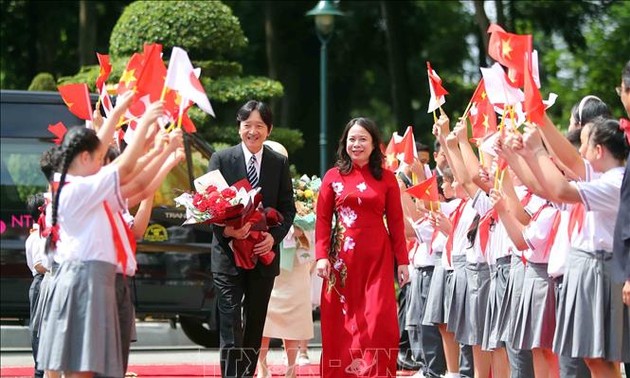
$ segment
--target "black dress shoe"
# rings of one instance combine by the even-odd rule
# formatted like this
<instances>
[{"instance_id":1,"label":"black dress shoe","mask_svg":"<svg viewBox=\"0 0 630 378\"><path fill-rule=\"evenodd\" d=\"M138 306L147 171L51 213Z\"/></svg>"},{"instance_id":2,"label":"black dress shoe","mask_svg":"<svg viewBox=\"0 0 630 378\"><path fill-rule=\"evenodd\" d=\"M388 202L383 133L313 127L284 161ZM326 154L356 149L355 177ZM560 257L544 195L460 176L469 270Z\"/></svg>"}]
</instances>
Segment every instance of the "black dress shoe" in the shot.
<instances>
[{"instance_id":1,"label":"black dress shoe","mask_svg":"<svg viewBox=\"0 0 630 378\"><path fill-rule=\"evenodd\" d=\"M415 361L410 358L402 358L400 355L397 359L397 368L400 370L407 370L416 371L422 368L422 364L419 362Z\"/></svg>"}]
</instances>

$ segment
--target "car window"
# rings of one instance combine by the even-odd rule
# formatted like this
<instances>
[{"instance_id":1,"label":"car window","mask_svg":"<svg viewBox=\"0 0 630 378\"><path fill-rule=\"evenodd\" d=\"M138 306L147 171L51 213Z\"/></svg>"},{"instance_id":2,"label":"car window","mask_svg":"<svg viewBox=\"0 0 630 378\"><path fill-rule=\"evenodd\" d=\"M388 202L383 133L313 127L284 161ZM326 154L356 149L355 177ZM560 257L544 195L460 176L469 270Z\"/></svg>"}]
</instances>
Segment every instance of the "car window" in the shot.
<instances>
[{"instance_id":1,"label":"car window","mask_svg":"<svg viewBox=\"0 0 630 378\"><path fill-rule=\"evenodd\" d=\"M32 224L32 218L26 213L25 204L28 197L33 194L45 191L47 187L46 180L40 168L40 159L42 152L51 147L51 143L34 139L0 138L0 186L2 205L2 211L0 228L2 239L25 239Z\"/></svg>"}]
</instances>

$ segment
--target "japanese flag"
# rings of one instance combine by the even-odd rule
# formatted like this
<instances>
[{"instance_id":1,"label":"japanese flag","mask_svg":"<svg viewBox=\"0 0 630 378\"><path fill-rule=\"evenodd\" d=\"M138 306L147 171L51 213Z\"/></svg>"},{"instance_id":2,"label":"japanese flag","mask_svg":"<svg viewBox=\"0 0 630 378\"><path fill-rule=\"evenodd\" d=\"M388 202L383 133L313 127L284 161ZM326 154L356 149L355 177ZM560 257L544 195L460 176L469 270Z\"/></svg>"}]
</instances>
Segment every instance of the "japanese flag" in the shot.
<instances>
[{"instance_id":1,"label":"japanese flag","mask_svg":"<svg viewBox=\"0 0 630 378\"><path fill-rule=\"evenodd\" d=\"M193 102L199 106L204 111L214 117L215 115L209 100L200 82L186 51L178 47L173 47L172 53L170 59L165 82L165 86L178 91L180 96Z\"/></svg>"}]
</instances>

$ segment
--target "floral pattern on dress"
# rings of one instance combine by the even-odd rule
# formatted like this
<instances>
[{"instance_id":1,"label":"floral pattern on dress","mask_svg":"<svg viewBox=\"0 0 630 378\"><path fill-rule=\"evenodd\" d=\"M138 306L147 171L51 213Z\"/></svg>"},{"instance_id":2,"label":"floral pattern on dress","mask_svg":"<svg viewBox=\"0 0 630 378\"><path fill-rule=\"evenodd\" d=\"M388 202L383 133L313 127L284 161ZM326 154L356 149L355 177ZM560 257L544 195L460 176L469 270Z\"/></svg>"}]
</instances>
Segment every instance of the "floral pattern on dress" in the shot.
<instances>
[{"instance_id":1,"label":"floral pattern on dress","mask_svg":"<svg viewBox=\"0 0 630 378\"><path fill-rule=\"evenodd\" d=\"M344 186L343 183L339 182L333 182L331 185L333 190L335 193L335 194L339 196L343 191L344 190Z\"/></svg>"},{"instance_id":2,"label":"floral pattern on dress","mask_svg":"<svg viewBox=\"0 0 630 378\"><path fill-rule=\"evenodd\" d=\"M365 182L362 182L356 186L360 193L364 192L366 189L367 191L367 186Z\"/></svg>"},{"instance_id":3,"label":"floral pattern on dress","mask_svg":"<svg viewBox=\"0 0 630 378\"><path fill-rule=\"evenodd\" d=\"M353 250L356 244L353 238L351 237L346 237L344 243L343 247L343 251L346 252Z\"/></svg>"},{"instance_id":4,"label":"floral pattern on dress","mask_svg":"<svg viewBox=\"0 0 630 378\"><path fill-rule=\"evenodd\" d=\"M344 206L343 205L340 209L339 214L341 220L346 227L350 227L353 225L357 218L357 214L351 208Z\"/></svg>"}]
</instances>

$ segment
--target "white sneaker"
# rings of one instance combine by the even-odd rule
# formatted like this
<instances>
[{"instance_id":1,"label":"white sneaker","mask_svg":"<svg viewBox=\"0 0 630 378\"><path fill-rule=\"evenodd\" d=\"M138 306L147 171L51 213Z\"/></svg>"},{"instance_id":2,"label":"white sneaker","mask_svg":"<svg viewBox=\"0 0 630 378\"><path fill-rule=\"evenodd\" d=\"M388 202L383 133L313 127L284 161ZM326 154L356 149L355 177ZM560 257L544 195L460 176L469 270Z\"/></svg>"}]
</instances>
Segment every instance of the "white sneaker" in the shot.
<instances>
[{"instance_id":1,"label":"white sneaker","mask_svg":"<svg viewBox=\"0 0 630 378\"><path fill-rule=\"evenodd\" d=\"M412 377L413 378L425 378L425 376L422 370L418 370Z\"/></svg>"},{"instance_id":2,"label":"white sneaker","mask_svg":"<svg viewBox=\"0 0 630 378\"><path fill-rule=\"evenodd\" d=\"M300 353L297 359L297 364L300 366L306 366L311 364L309 357L307 353Z\"/></svg>"}]
</instances>

